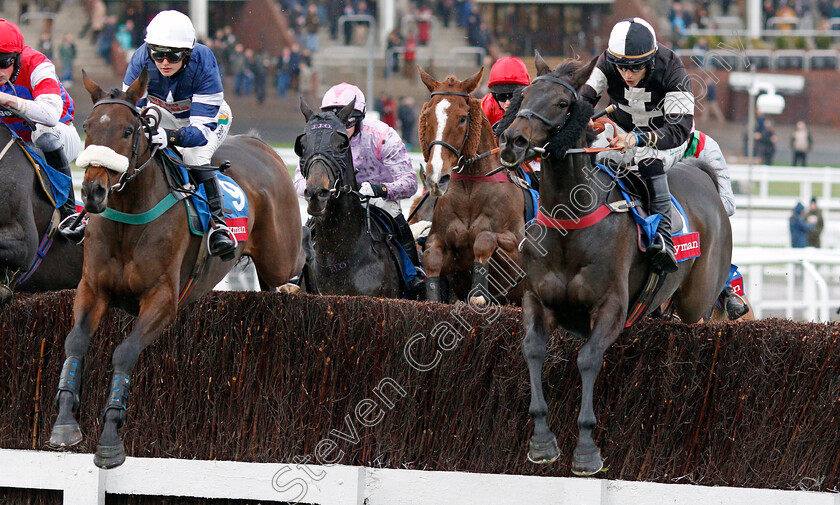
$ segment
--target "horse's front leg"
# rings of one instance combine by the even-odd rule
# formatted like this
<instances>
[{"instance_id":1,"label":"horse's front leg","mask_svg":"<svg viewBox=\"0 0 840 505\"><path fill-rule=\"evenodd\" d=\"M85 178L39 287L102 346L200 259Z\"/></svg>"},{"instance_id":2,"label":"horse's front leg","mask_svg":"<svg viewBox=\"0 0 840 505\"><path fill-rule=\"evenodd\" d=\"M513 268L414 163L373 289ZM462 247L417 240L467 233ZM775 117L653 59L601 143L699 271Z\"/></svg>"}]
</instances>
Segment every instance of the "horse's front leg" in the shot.
<instances>
[{"instance_id":1,"label":"horse's front leg","mask_svg":"<svg viewBox=\"0 0 840 505\"><path fill-rule=\"evenodd\" d=\"M492 297L489 292L488 280L489 274L488 265L492 256L500 246L497 233L490 231L482 231L477 234L473 244L473 253L474 259L472 275L472 284L469 297L469 303L482 306L488 303Z\"/></svg>"},{"instance_id":2,"label":"horse's front leg","mask_svg":"<svg viewBox=\"0 0 840 505\"><path fill-rule=\"evenodd\" d=\"M426 273L425 287L426 289L426 300L433 302L441 302L443 298L441 290L441 274L446 254L446 246L440 234L430 234L427 239L422 259L423 267Z\"/></svg>"},{"instance_id":3,"label":"horse's front leg","mask_svg":"<svg viewBox=\"0 0 840 505\"><path fill-rule=\"evenodd\" d=\"M53 447L59 448L75 445L82 440L82 432L74 415L79 409L83 369L83 357L88 348L91 336L98 326L108 307L108 300L103 294L94 292L89 283L82 279L78 287L74 301L74 326L65 340L65 359L62 369L55 401L59 410L48 444Z\"/></svg>"},{"instance_id":4,"label":"horse's front leg","mask_svg":"<svg viewBox=\"0 0 840 505\"><path fill-rule=\"evenodd\" d=\"M602 366L605 351L618 337L624 324L627 306L614 297L610 297L591 311L591 323L592 330L588 339L578 352L577 363L582 382L581 405L577 422L579 430L579 437L573 454L572 472L577 475L588 476L596 473L604 467L600 452L592 437L592 433L597 424L593 402L594 386Z\"/></svg>"},{"instance_id":5,"label":"horse's front leg","mask_svg":"<svg viewBox=\"0 0 840 505\"><path fill-rule=\"evenodd\" d=\"M109 390L109 396L103 416L103 430L97 446L94 462L99 468L112 468L124 463L125 453L118 431L126 422L127 401L130 383L129 376L142 350L156 340L163 330L173 319L177 310L177 287L174 283L158 284L145 293L140 300L140 308L134 329L115 350L111 361L114 370Z\"/></svg>"},{"instance_id":6,"label":"horse's front leg","mask_svg":"<svg viewBox=\"0 0 840 505\"><path fill-rule=\"evenodd\" d=\"M547 464L556 460L560 454L555 435L551 431L547 423L547 416L548 408L544 397L542 385L542 371L546 353L547 337L553 329L547 329L544 308L533 292L527 291L523 299L523 322L526 332L521 348L528 367L530 381L531 397L529 412L534 421L534 430L530 440L527 457L529 461L541 464Z\"/></svg>"}]
</instances>

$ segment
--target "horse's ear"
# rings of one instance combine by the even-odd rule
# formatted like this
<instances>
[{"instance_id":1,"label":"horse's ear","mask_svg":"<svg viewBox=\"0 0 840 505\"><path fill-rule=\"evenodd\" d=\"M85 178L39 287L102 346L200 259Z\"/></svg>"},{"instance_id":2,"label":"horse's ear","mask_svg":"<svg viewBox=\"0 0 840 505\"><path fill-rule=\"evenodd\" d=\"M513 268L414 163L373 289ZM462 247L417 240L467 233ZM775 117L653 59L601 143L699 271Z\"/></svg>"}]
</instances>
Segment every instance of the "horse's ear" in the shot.
<instances>
[{"instance_id":1,"label":"horse's ear","mask_svg":"<svg viewBox=\"0 0 840 505\"><path fill-rule=\"evenodd\" d=\"M482 66L477 73L470 77L462 83L462 90L468 93L472 93L478 86L481 81L483 75L484 67Z\"/></svg>"},{"instance_id":2,"label":"horse's ear","mask_svg":"<svg viewBox=\"0 0 840 505\"><path fill-rule=\"evenodd\" d=\"M441 82L435 80L431 75L424 71L418 64L417 66L421 80L430 92L432 92L438 88Z\"/></svg>"},{"instance_id":3,"label":"horse's ear","mask_svg":"<svg viewBox=\"0 0 840 505\"><path fill-rule=\"evenodd\" d=\"M356 98L354 97L348 104L343 107L338 111L337 115L339 119L342 123L346 123L348 118L350 117L354 109Z\"/></svg>"},{"instance_id":4,"label":"horse's ear","mask_svg":"<svg viewBox=\"0 0 840 505\"><path fill-rule=\"evenodd\" d=\"M598 57L594 57L588 64L584 65L574 73L573 78L573 85L575 89L580 89L586 82L589 78L597 62Z\"/></svg>"},{"instance_id":5,"label":"horse's ear","mask_svg":"<svg viewBox=\"0 0 840 505\"><path fill-rule=\"evenodd\" d=\"M535 65L538 75L543 75L547 74L551 72L551 68L549 66L542 57L539 51L535 50Z\"/></svg>"},{"instance_id":6,"label":"horse's ear","mask_svg":"<svg viewBox=\"0 0 840 505\"><path fill-rule=\"evenodd\" d=\"M104 96L104 92L98 84L90 78L88 76L84 70L82 70L83 83L85 88L89 93L91 97L94 104L100 100Z\"/></svg>"},{"instance_id":7,"label":"horse's ear","mask_svg":"<svg viewBox=\"0 0 840 505\"><path fill-rule=\"evenodd\" d=\"M139 75L126 91L127 100L131 103L137 103L143 96L146 92L149 80L148 70L144 67Z\"/></svg>"},{"instance_id":8,"label":"horse's ear","mask_svg":"<svg viewBox=\"0 0 840 505\"><path fill-rule=\"evenodd\" d=\"M308 122L311 117L314 113L310 106L309 106L301 95L299 99L300 105L300 109L306 120Z\"/></svg>"}]
</instances>

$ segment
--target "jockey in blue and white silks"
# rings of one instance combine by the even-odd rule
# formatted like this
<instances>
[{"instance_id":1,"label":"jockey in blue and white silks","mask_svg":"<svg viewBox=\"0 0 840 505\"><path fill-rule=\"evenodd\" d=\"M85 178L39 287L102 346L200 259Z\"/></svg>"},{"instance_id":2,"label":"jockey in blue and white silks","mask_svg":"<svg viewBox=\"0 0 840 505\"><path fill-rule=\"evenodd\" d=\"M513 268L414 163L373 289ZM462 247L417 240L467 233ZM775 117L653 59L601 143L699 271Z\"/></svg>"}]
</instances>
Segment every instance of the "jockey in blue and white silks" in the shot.
<instances>
[{"instance_id":1,"label":"jockey in blue and white silks","mask_svg":"<svg viewBox=\"0 0 840 505\"><path fill-rule=\"evenodd\" d=\"M158 13L148 25L145 41L133 54L123 80L123 90L127 89L140 75L144 67L148 71L149 81L146 95L139 101L138 105L158 108L162 114L158 130L152 137L152 143L164 148L168 146L177 147L187 165L210 166L212 155L228 135L231 119L230 108L224 99L224 93L216 59L209 48L195 41L195 30L189 18L178 11L169 10ZM222 205L222 195L215 171L197 170L191 172L193 178L205 187L214 229L209 238L210 254L232 259L235 243L226 227Z\"/></svg>"}]
</instances>

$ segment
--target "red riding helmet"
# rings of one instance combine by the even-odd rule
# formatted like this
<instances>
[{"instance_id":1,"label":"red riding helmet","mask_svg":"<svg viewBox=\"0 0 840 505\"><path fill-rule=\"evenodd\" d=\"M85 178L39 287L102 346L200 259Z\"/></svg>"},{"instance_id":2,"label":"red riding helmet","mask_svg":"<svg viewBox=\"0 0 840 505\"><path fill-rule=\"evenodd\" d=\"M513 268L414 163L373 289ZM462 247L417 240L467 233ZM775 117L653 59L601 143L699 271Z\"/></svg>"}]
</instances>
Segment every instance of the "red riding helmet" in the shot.
<instances>
[{"instance_id":1,"label":"red riding helmet","mask_svg":"<svg viewBox=\"0 0 840 505\"><path fill-rule=\"evenodd\" d=\"M4 19L0 19L0 54L15 54L14 70L9 80L14 83L20 71L21 62L20 58L24 45L24 38L20 30L17 25Z\"/></svg>"},{"instance_id":2,"label":"red riding helmet","mask_svg":"<svg viewBox=\"0 0 840 505\"><path fill-rule=\"evenodd\" d=\"M0 19L0 53L21 53L23 50L24 42L24 38L19 28L15 24L4 19Z\"/></svg>"},{"instance_id":3,"label":"red riding helmet","mask_svg":"<svg viewBox=\"0 0 840 505\"><path fill-rule=\"evenodd\" d=\"M490 71L488 85L491 92L498 93L512 93L523 86L527 86L531 83L528 71L523 61L517 57L502 57L495 62Z\"/></svg>"}]
</instances>

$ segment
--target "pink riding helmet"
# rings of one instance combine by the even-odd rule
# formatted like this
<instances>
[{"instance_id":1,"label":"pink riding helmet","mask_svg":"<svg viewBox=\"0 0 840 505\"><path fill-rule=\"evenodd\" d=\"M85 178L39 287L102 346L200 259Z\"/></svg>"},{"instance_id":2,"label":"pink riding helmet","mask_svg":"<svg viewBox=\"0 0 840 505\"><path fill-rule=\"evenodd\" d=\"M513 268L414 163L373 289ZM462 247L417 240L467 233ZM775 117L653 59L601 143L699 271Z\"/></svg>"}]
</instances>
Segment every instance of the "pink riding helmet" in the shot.
<instances>
[{"instance_id":1,"label":"pink riding helmet","mask_svg":"<svg viewBox=\"0 0 840 505\"><path fill-rule=\"evenodd\" d=\"M362 116L365 116L366 106L365 96L359 88L345 81L330 88L325 94L322 100L321 107L322 110L331 108L342 107L350 103L355 96L356 100L354 107Z\"/></svg>"}]
</instances>

